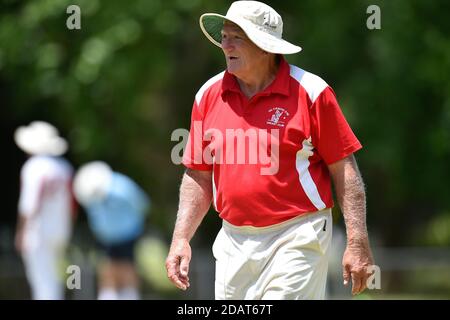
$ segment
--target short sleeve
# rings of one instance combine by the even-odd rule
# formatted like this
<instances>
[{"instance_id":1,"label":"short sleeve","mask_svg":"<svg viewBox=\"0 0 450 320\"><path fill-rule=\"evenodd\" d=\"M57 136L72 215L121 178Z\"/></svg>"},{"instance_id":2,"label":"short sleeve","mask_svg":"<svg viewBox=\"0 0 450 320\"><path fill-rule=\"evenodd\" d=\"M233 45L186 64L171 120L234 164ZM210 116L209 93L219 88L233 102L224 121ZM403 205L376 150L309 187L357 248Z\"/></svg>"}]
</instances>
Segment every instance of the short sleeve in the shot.
<instances>
[{"instance_id":1,"label":"short sleeve","mask_svg":"<svg viewBox=\"0 0 450 320\"><path fill-rule=\"evenodd\" d=\"M182 162L185 167L195 170L208 171L212 171L213 165L205 159L204 154L205 150L208 146L208 142L204 141L204 117L196 101L195 101L193 105L191 117L191 121L189 135L185 150L183 154Z\"/></svg>"},{"instance_id":2,"label":"short sleeve","mask_svg":"<svg viewBox=\"0 0 450 320\"><path fill-rule=\"evenodd\" d=\"M353 132L345 117L336 99L335 94L331 88L327 86L316 99L311 107L311 122L312 142L322 159L328 164L334 163L346 157L362 148L361 144Z\"/></svg>"}]
</instances>

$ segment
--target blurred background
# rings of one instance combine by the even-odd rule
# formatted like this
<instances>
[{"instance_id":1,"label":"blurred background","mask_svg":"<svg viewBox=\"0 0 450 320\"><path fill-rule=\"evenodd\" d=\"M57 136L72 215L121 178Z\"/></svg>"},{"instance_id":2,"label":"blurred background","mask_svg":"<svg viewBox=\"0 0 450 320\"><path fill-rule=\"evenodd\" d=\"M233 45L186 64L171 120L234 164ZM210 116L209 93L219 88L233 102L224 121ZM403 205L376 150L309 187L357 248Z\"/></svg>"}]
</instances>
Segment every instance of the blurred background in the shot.
<instances>
[{"instance_id":1,"label":"blurred background","mask_svg":"<svg viewBox=\"0 0 450 320\"><path fill-rule=\"evenodd\" d=\"M164 263L171 237L178 203L178 189L184 168L171 162L171 150L178 143L171 141L171 133L178 128L188 128L194 95L204 82L224 69L223 53L204 37L198 25L198 17L205 12L225 13L232 1L180 0L82 0L36 0L30 1L0 0L0 112L1 166L0 265L0 299L30 299L30 294L22 263L14 248L20 169L27 157L13 142L14 129L37 119L53 123L70 144L66 157L75 167L92 160L105 160L112 168L133 178L152 198L152 207L144 235L136 249L143 299L214 299L214 262L210 247L221 224L217 214L211 210L193 240L192 283L188 292L180 292L170 285L165 274ZM284 36L290 41L303 47L301 54L286 57L289 62L324 78L334 89L344 113L364 147L356 156L367 187L368 207L368 225L376 263L381 268L381 289L367 291L357 299L450 299L450 84L450 1L403 0L387 1L347 0L345 4L332 0L287 1L265 1L280 13L284 21ZM81 266L81 290L66 290L67 299L96 299L95 268L98 257L84 212L80 209L65 263ZM350 289L343 287L340 263L344 244L342 215L334 208L334 253L330 267L328 295L330 299L351 299ZM81 30L68 30L66 8L73 3L81 8ZM378 5L381 10L381 30L369 30L366 25L368 5Z\"/></svg>"}]
</instances>

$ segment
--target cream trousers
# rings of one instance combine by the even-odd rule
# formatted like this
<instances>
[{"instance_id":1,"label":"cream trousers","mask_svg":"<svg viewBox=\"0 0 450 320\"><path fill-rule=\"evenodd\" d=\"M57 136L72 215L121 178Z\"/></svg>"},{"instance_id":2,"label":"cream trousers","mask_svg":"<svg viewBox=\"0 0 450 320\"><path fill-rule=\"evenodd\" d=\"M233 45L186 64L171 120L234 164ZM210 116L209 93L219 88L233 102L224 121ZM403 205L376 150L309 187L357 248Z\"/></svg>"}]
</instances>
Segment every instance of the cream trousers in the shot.
<instances>
[{"instance_id":1,"label":"cream trousers","mask_svg":"<svg viewBox=\"0 0 450 320\"><path fill-rule=\"evenodd\" d=\"M260 228L247 226L241 227L232 225L225 221L213 245L213 252L216 262L215 299L220 300L228 299L239 300L257 300L261 299L284 300L307 299L325 299L325 294L328 264L328 250L330 246L332 231L332 223L331 208L320 211L306 214L275 225Z\"/></svg>"}]
</instances>

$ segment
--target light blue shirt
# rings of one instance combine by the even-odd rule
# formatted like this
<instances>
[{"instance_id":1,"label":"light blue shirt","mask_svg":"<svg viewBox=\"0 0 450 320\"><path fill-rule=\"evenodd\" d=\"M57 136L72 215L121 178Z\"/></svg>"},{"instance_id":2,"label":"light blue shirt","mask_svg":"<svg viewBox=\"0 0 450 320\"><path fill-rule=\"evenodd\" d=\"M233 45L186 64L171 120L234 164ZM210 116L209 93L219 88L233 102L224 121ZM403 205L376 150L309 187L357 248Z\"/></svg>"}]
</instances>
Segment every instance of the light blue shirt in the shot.
<instances>
[{"instance_id":1,"label":"light blue shirt","mask_svg":"<svg viewBox=\"0 0 450 320\"><path fill-rule=\"evenodd\" d=\"M142 189L128 177L114 171L109 189L105 198L100 202L96 202L90 205L86 208L89 224L96 237L104 244L112 244L133 239L139 236L142 232L144 228L145 216L150 206L150 200Z\"/></svg>"}]
</instances>

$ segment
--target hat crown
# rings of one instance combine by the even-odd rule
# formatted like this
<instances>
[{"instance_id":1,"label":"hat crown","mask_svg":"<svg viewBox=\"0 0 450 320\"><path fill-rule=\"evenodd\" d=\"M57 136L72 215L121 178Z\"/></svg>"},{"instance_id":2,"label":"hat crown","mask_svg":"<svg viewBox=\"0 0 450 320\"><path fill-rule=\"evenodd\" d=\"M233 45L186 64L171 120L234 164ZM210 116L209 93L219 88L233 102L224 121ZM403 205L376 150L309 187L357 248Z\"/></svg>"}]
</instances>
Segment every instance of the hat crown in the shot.
<instances>
[{"instance_id":1,"label":"hat crown","mask_svg":"<svg viewBox=\"0 0 450 320\"><path fill-rule=\"evenodd\" d=\"M31 130L33 130L33 134L40 138L48 138L57 137L59 134L58 130L55 127L48 123L41 121L33 121L30 126Z\"/></svg>"},{"instance_id":2,"label":"hat crown","mask_svg":"<svg viewBox=\"0 0 450 320\"><path fill-rule=\"evenodd\" d=\"M14 134L14 139L19 148L28 153L34 155L51 155L58 156L64 154L68 148L67 143L59 134L58 130L52 125L43 121L33 121L30 125L17 128Z\"/></svg>"},{"instance_id":3,"label":"hat crown","mask_svg":"<svg viewBox=\"0 0 450 320\"><path fill-rule=\"evenodd\" d=\"M283 28L283 22L281 16L271 7L263 3L256 1L236 1L232 3L225 16L217 13L206 13L200 16L199 22L201 30L209 40L217 46L222 48L222 33L224 25L227 21L233 23L241 28L251 42L264 51L274 54L292 54L300 52L302 48L287 41L282 38Z\"/></svg>"},{"instance_id":4,"label":"hat crown","mask_svg":"<svg viewBox=\"0 0 450 320\"><path fill-rule=\"evenodd\" d=\"M282 39L283 26L283 22L281 17L274 9L267 5L263 3L256 1L237 1L232 3L226 15L226 17L242 20L246 21L247 23L251 23L260 30L268 33L278 38Z\"/></svg>"}]
</instances>

